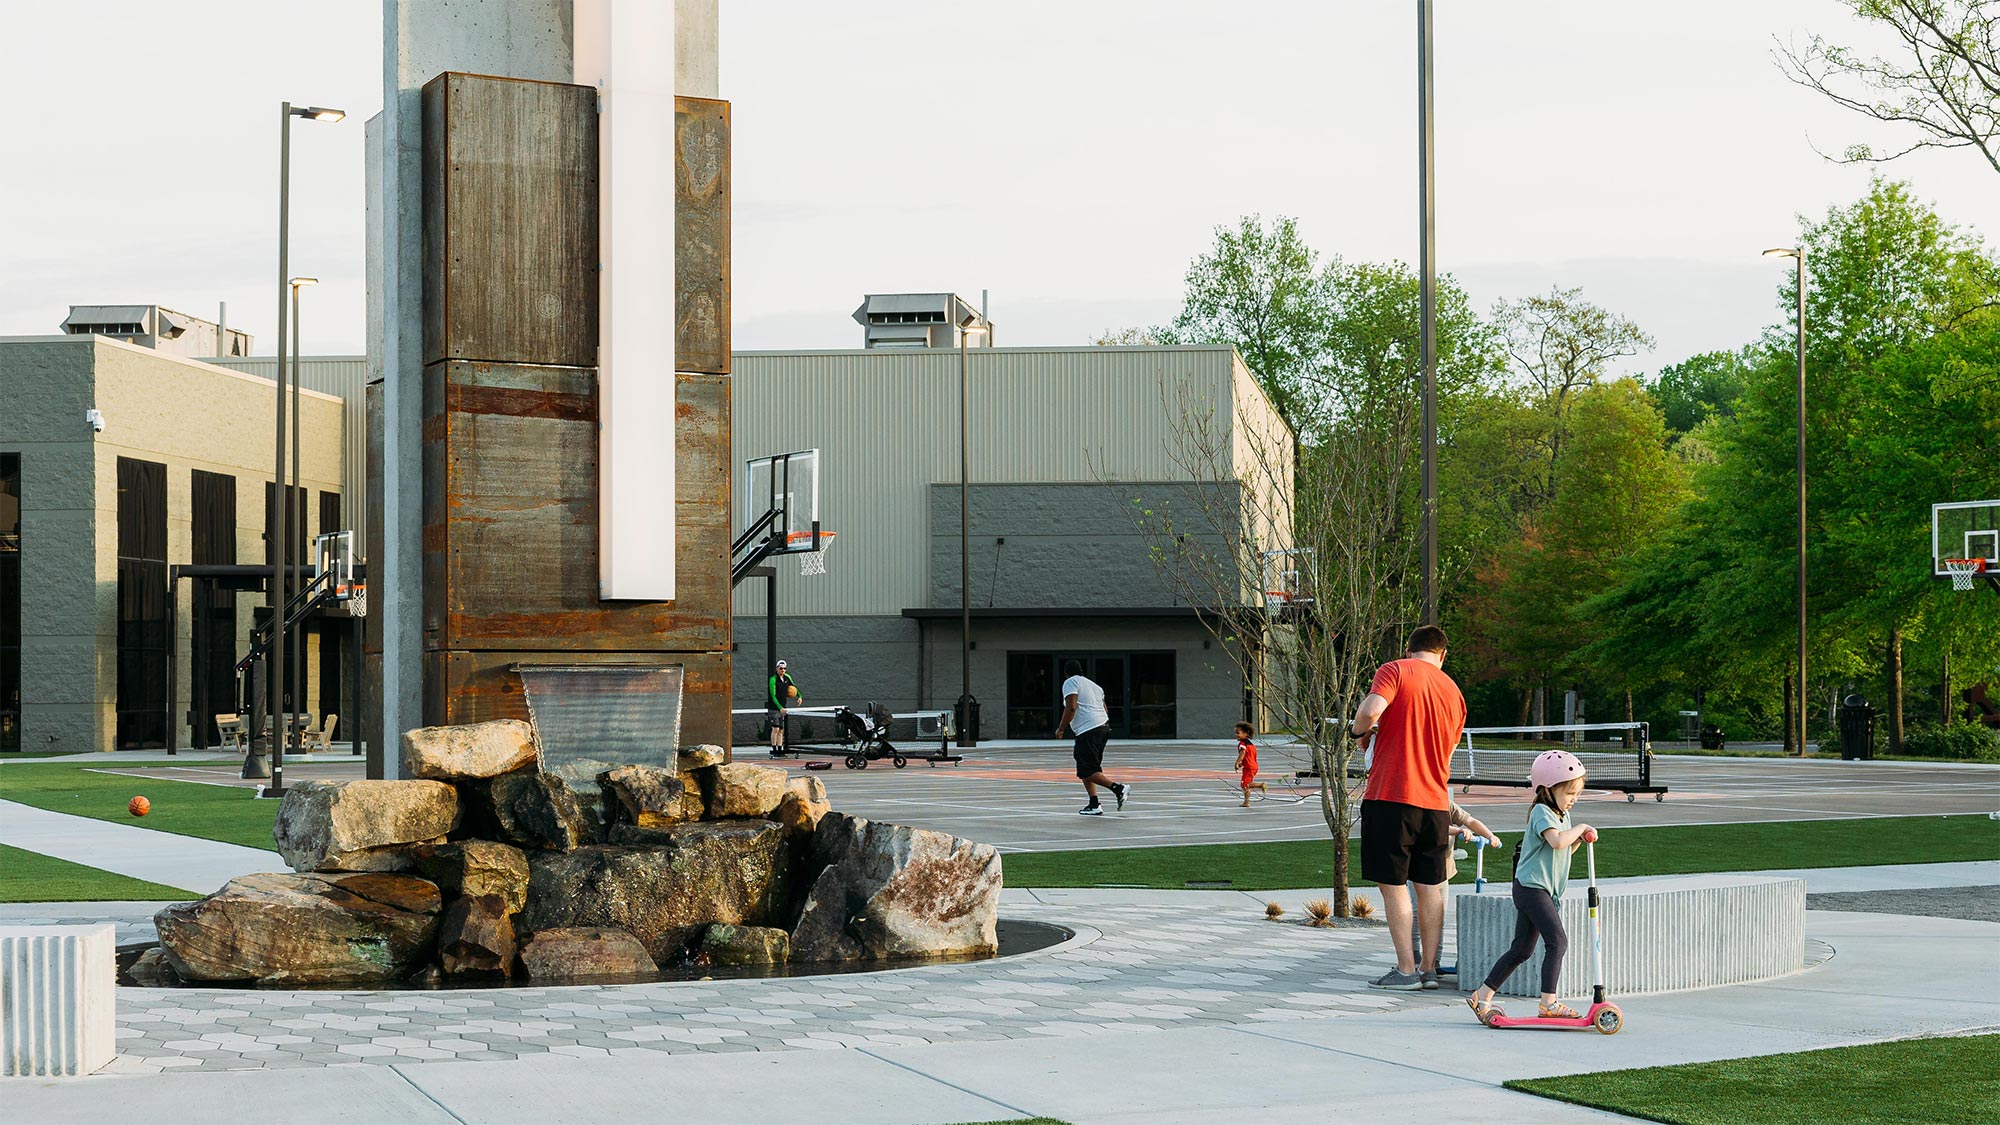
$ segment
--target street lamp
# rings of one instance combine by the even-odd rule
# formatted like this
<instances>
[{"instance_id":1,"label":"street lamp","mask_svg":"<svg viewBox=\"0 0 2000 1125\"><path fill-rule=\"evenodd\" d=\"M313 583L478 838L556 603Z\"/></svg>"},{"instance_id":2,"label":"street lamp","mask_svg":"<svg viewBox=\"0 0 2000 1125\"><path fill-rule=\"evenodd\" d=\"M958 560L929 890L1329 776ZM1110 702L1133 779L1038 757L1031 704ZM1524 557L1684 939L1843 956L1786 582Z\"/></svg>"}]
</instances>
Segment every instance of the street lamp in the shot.
<instances>
[{"instance_id":1,"label":"street lamp","mask_svg":"<svg viewBox=\"0 0 2000 1125\"><path fill-rule=\"evenodd\" d=\"M281 103L280 184L278 238L279 313L274 381L276 392L276 451L273 483L278 541L273 552L267 600L271 608L271 644L265 677L270 725L266 737L273 753L268 765L253 740L242 770L243 778L271 777L271 784L263 790L267 796L282 795L282 747L285 736L283 703L286 674L284 619L288 586L286 578L291 568L291 497L286 478L287 408L284 371L287 333L286 300L289 291L296 297L288 267L290 130L293 117L334 123L346 117L343 110L313 106L296 107L288 101Z\"/></svg>"},{"instance_id":2,"label":"street lamp","mask_svg":"<svg viewBox=\"0 0 2000 1125\"><path fill-rule=\"evenodd\" d=\"M1797 597L1798 631L1797 734L1796 753L1802 757L1806 755L1806 722L1808 695L1806 680L1807 617L1806 590L1806 513L1807 491L1806 462L1806 382L1805 349L1806 251L1803 247L1780 248L1763 251L1765 257L1789 257L1795 259L1797 296L1796 337L1797 367Z\"/></svg>"},{"instance_id":3,"label":"street lamp","mask_svg":"<svg viewBox=\"0 0 2000 1125\"><path fill-rule=\"evenodd\" d=\"M286 492L288 509L292 497L302 497L300 465L301 448L301 365L302 333L300 325L300 289L318 284L318 278L301 276L290 279L291 309L291 341L289 403L291 412L290 489ZM274 785L281 785L283 756L299 751L301 733L288 717L284 733L284 744L274 756ZM294 660L290 687L293 693L293 714L299 714L306 698L303 644ZM304 560L293 558L288 565L292 587L301 587L300 574ZM302 524L305 519L304 504L300 502L298 516ZM288 535L286 543L289 552L293 537Z\"/></svg>"},{"instance_id":4,"label":"street lamp","mask_svg":"<svg viewBox=\"0 0 2000 1125\"><path fill-rule=\"evenodd\" d=\"M970 314L960 323L959 337L961 398L961 585L961 653L962 691L958 701L956 746L963 748L976 746L972 729L974 701L971 688L970 653L969 552L969 379L968 340L971 335L989 333L988 326L972 323L976 318Z\"/></svg>"},{"instance_id":5,"label":"street lamp","mask_svg":"<svg viewBox=\"0 0 2000 1125\"><path fill-rule=\"evenodd\" d=\"M1420 364L1422 371L1421 404L1422 447L1421 506L1423 549L1422 621L1426 624L1438 623L1438 544L1436 294L1433 67L1432 62L1432 0L1418 0L1418 77L1420 245Z\"/></svg>"}]
</instances>

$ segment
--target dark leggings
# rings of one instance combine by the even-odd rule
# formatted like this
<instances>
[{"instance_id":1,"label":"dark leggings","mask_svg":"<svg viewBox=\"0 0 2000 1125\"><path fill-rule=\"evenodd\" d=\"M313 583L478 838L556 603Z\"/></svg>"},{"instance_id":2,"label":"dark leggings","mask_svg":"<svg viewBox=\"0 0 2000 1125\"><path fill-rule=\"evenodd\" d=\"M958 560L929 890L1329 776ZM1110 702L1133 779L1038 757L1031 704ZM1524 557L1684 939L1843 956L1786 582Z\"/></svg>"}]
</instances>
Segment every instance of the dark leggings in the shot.
<instances>
[{"instance_id":1,"label":"dark leggings","mask_svg":"<svg viewBox=\"0 0 2000 1125\"><path fill-rule=\"evenodd\" d=\"M1546 891L1516 883L1512 887L1512 898L1517 910L1517 919L1512 945L1499 959L1485 978L1486 987L1496 990L1531 956L1538 935L1546 945L1545 955L1541 968L1541 993L1555 994L1568 943L1556 900Z\"/></svg>"}]
</instances>

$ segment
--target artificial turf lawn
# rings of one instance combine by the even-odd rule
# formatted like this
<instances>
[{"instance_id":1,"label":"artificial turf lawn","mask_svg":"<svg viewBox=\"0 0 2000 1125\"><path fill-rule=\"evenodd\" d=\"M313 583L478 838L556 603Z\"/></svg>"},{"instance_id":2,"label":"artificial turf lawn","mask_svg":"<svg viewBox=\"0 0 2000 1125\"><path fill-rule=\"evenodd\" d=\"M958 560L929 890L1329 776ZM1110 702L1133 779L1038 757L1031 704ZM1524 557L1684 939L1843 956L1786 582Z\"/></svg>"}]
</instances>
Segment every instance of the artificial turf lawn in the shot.
<instances>
[{"instance_id":1,"label":"artificial turf lawn","mask_svg":"<svg viewBox=\"0 0 2000 1125\"><path fill-rule=\"evenodd\" d=\"M182 900L199 897L187 891L121 875L0 844L0 902L12 903L93 901L145 901Z\"/></svg>"},{"instance_id":2,"label":"artificial turf lawn","mask_svg":"<svg viewBox=\"0 0 2000 1125\"><path fill-rule=\"evenodd\" d=\"M2000 828L1982 814L1945 817L1908 817L1605 829L1596 853L1601 877L2000 859ZM1225 881L1244 889L1322 888L1332 885L1332 842L1325 840L1120 849L1011 853L1004 860L1006 885L1024 888L1091 887L1110 884L1181 890L1191 881ZM1520 833L1500 833L1504 849L1487 857L1488 880L1507 880ZM1461 861L1455 882L1471 883L1475 864ZM1350 847L1350 878L1358 877L1359 847Z\"/></svg>"},{"instance_id":3,"label":"artificial turf lawn","mask_svg":"<svg viewBox=\"0 0 2000 1125\"><path fill-rule=\"evenodd\" d=\"M271 830L280 801L257 799L252 789L93 772L90 767L106 768L110 763L98 761L0 764L0 798L39 808L167 832L272 850ZM152 805L150 815L138 819L127 812L127 802L135 795L147 796Z\"/></svg>"},{"instance_id":4,"label":"artificial turf lawn","mask_svg":"<svg viewBox=\"0 0 2000 1125\"><path fill-rule=\"evenodd\" d=\"M1676 1125L1821 1125L1832 1122L1867 1122L1871 1125L1926 1125L1930 1123L1992 1121L2000 1104L2000 1035L1907 1040L1742 1059L1506 1082L1509 1088L1580 1105Z\"/></svg>"}]
</instances>

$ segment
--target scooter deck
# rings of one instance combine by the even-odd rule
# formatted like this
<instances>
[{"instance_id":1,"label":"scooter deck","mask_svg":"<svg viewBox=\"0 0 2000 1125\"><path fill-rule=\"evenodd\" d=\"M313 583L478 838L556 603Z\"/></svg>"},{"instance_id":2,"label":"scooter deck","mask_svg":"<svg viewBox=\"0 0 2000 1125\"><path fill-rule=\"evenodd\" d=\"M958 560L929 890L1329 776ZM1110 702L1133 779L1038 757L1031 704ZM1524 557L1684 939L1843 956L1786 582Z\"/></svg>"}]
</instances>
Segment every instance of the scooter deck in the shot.
<instances>
[{"instance_id":1,"label":"scooter deck","mask_svg":"<svg viewBox=\"0 0 2000 1125\"><path fill-rule=\"evenodd\" d=\"M1536 1016L1532 1017L1513 1017L1495 1013L1488 1019L1487 1026L1502 1029L1529 1029L1586 1031L1597 1030L1607 1034L1615 1034L1622 1024L1622 1012L1612 1003L1593 1004L1581 1017L1573 1019ZM1605 1021L1608 1026L1601 1026L1599 1021Z\"/></svg>"}]
</instances>

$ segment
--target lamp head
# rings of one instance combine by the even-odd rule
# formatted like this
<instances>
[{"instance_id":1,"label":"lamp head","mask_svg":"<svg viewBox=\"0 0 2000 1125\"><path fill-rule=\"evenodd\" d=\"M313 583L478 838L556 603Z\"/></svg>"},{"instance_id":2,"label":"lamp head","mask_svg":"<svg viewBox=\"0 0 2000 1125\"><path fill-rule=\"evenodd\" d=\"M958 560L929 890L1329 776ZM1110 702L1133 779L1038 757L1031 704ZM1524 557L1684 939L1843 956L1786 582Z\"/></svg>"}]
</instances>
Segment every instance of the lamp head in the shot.
<instances>
[{"instance_id":1,"label":"lamp head","mask_svg":"<svg viewBox=\"0 0 2000 1125\"><path fill-rule=\"evenodd\" d=\"M302 288L318 284L319 279L315 277L303 276L291 278L289 283L291 287L295 289Z\"/></svg>"},{"instance_id":2,"label":"lamp head","mask_svg":"<svg viewBox=\"0 0 2000 1125\"><path fill-rule=\"evenodd\" d=\"M327 107L308 106L293 108L292 115L312 120L327 122L336 122L344 119L346 114L344 110Z\"/></svg>"},{"instance_id":3,"label":"lamp head","mask_svg":"<svg viewBox=\"0 0 2000 1125\"><path fill-rule=\"evenodd\" d=\"M1764 250L1761 256L1770 257L1790 257L1803 259L1804 255L1803 248L1779 247Z\"/></svg>"}]
</instances>

